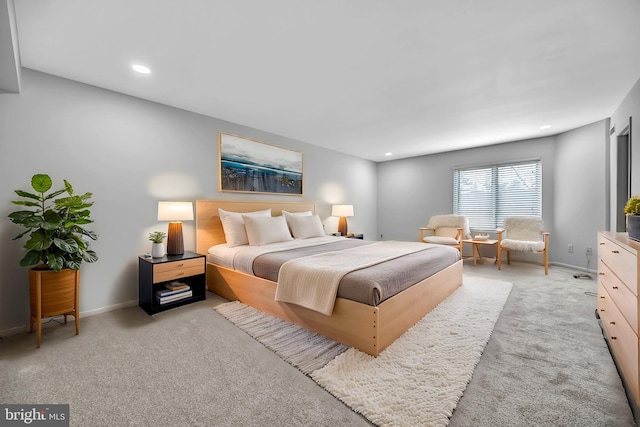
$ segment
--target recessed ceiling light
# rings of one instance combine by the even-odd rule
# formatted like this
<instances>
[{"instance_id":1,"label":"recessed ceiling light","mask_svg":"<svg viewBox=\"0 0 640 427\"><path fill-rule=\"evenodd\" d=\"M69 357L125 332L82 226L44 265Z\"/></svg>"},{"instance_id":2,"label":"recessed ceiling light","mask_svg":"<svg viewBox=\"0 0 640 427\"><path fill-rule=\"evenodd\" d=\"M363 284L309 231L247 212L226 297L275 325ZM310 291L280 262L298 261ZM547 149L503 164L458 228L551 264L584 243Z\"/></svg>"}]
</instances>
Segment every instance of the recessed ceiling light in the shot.
<instances>
[{"instance_id":1,"label":"recessed ceiling light","mask_svg":"<svg viewBox=\"0 0 640 427\"><path fill-rule=\"evenodd\" d=\"M385 152L385 156L390 156L393 154L391 152L387 152L386 154Z\"/></svg>"},{"instance_id":2,"label":"recessed ceiling light","mask_svg":"<svg viewBox=\"0 0 640 427\"><path fill-rule=\"evenodd\" d=\"M542 127L541 125L539 129L541 130L545 130L551 128L551 125L543 125Z\"/></svg>"},{"instance_id":3,"label":"recessed ceiling light","mask_svg":"<svg viewBox=\"0 0 640 427\"><path fill-rule=\"evenodd\" d=\"M133 66L132 64L132 68L139 73L144 74L148 74L152 71L149 68L143 65L138 64L134 64Z\"/></svg>"}]
</instances>

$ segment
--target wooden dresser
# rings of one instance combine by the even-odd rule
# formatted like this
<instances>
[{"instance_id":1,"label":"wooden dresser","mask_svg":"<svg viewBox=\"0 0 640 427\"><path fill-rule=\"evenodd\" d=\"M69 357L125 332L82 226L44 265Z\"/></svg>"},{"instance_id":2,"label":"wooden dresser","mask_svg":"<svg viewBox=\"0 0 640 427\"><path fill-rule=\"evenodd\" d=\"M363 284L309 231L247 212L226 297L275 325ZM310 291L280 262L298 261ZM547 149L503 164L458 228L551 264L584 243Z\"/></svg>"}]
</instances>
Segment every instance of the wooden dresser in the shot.
<instances>
[{"instance_id":1,"label":"wooden dresser","mask_svg":"<svg viewBox=\"0 0 640 427\"><path fill-rule=\"evenodd\" d=\"M597 312L600 317L604 335L609 344L610 349L624 380L635 416L640 402L638 321L638 282L640 243L629 239L626 233L598 232L598 293Z\"/></svg>"}]
</instances>

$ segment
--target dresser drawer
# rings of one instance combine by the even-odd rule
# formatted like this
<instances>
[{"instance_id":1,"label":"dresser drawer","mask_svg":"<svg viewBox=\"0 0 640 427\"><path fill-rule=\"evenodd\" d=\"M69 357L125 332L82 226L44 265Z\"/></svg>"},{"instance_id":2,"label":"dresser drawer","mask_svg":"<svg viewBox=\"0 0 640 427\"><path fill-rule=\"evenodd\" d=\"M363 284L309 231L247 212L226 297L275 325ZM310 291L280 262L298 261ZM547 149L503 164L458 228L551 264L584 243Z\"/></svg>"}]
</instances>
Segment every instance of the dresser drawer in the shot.
<instances>
[{"instance_id":1,"label":"dresser drawer","mask_svg":"<svg viewBox=\"0 0 640 427\"><path fill-rule=\"evenodd\" d=\"M612 302L603 285L599 283L598 294L598 309L607 339L624 378L636 401L640 398L640 383L638 375L638 340L637 336L628 324Z\"/></svg>"},{"instance_id":2,"label":"dresser drawer","mask_svg":"<svg viewBox=\"0 0 640 427\"><path fill-rule=\"evenodd\" d=\"M638 325L637 298L627 286L600 260L599 259L598 272L598 276L599 280L618 309L623 315L636 334L638 333Z\"/></svg>"},{"instance_id":3,"label":"dresser drawer","mask_svg":"<svg viewBox=\"0 0 640 427\"><path fill-rule=\"evenodd\" d=\"M183 261L170 262L154 265L153 274L153 283L157 283L179 279L183 277L187 277L202 274L205 272L205 258L194 258L196 259L182 260Z\"/></svg>"},{"instance_id":4,"label":"dresser drawer","mask_svg":"<svg viewBox=\"0 0 640 427\"><path fill-rule=\"evenodd\" d=\"M629 289L637 296L637 258L635 253L633 253L603 236L598 235L598 257L608 266L610 270L615 272L622 282L626 284Z\"/></svg>"}]
</instances>

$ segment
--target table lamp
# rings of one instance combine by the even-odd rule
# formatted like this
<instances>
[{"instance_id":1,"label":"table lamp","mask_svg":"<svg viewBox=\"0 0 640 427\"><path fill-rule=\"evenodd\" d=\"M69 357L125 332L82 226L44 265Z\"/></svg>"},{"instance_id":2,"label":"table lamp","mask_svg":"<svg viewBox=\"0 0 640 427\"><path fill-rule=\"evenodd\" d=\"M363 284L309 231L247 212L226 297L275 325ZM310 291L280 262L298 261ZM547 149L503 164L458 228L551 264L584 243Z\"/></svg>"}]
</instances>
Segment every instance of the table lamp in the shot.
<instances>
[{"instance_id":1,"label":"table lamp","mask_svg":"<svg viewBox=\"0 0 640 427\"><path fill-rule=\"evenodd\" d=\"M182 221L194 219L192 202L180 202L158 201L158 221L169 221L167 239L167 255L182 255L184 252L184 245L182 227Z\"/></svg>"},{"instance_id":2,"label":"table lamp","mask_svg":"<svg viewBox=\"0 0 640 427\"><path fill-rule=\"evenodd\" d=\"M346 217L350 217L354 216L354 212L353 205L332 205L332 211L331 215L340 217L338 225L338 230L342 236L346 236L348 228L347 221Z\"/></svg>"}]
</instances>

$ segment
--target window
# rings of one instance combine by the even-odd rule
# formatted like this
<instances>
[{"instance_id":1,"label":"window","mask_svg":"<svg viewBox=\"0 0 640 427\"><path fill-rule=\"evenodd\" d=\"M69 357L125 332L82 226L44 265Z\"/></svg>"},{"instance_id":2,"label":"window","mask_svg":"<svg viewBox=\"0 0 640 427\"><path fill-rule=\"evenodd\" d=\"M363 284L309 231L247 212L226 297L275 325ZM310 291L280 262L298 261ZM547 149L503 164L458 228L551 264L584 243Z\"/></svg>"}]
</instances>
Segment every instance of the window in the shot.
<instances>
[{"instance_id":1,"label":"window","mask_svg":"<svg viewBox=\"0 0 640 427\"><path fill-rule=\"evenodd\" d=\"M468 216L470 228L480 231L492 231L502 226L504 218L508 216L542 216L542 166L540 160L468 168L462 168L454 170L454 214Z\"/></svg>"}]
</instances>

